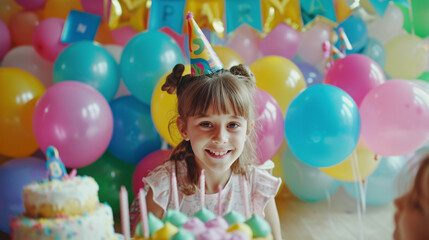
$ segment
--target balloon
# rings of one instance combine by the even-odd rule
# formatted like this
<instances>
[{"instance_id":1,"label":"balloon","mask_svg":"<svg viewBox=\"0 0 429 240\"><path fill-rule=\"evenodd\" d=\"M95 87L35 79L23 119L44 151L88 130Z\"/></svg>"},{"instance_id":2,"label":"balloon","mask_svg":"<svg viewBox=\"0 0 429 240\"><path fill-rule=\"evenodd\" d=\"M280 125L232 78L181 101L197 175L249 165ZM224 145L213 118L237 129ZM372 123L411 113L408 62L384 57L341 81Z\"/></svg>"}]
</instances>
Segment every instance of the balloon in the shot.
<instances>
[{"instance_id":1,"label":"balloon","mask_svg":"<svg viewBox=\"0 0 429 240\"><path fill-rule=\"evenodd\" d=\"M386 59L386 55L384 47L379 41L375 40L376 39L369 38L366 45L362 48L360 53L367 56L373 60L382 68L384 67Z\"/></svg>"},{"instance_id":2,"label":"balloon","mask_svg":"<svg viewBox=\"0 0 429 240\"><path fill-rule=\"evenodd\" d=\"M353 153L344 161L339 164L332 167L324 168L320 168L321 171L334 178L343 181L359 181L365 178L371 174L377 167L380 161L376 160L376 155L370 150L367 148L361 148L357 147L354 154Z\"/></svg>"},{"instance_id":3,"label":"balloon","mask_svg":"<svg viewBox=\"0 0 429 240\"><path fill-rule=\"evenodd\" d=\"M233 50L227 47L223 46L213 46L213 49L216 53L223 65L224 65L224 69L229 69L232 67L236 65L242 64L245 62L244 61L240 55Z\"/></svg>"},{"instance_id":4,"label":"balloon","mask_svg":"<svg viewBox=\"0 0 429 240\"><path fill-rule=\"evenodd\" d=\"M228 47L238 53L243 59L246 65L250 65L258 58L259 54L258 48L259 50L259 38L252 28L246 24L243 24L231 33L226 45Z\"/></svg>"},{"instance_id":5,"label":"balloon","mask_svg":"<svg viewBox=\"0 0 429 240\"><path fill-rule=\"evenodd\" d=\"M317 167L328 167L333 166L345 160L354 150L358 142L360 131L360 120L357 106L348 94L339 88L333 86L322 84L309 87L293 100L288 109L285 120L285 131L287 141L291 150L300 160L309 165Z\"/></svg>"},{"instance_id":6,"label":"balloon","mask_svg":"<svg viewBox=\"0 0 429 240\"><path fill-rule=\"evenodd\" d=\"M124 27L117 28L113 30L111 30L112 37L117 44L124 46L126 46L129 41L136 35L137 35L137 31L135 30L130 26L122 26Z\"/></svg>"},{"instance_id":7,"label":"balloon","mask_svg":"<svg viewBox=\"0 0 429 240\"><path fill-rule=\"evenodd\" d=\"M399 7L394 4L389 4L383 16L378 18L374 21L368 24L368 33L371 38L375 39L384 45L392 39L401 34L402 28L404 21L404 17ZM407 10L408 12L408 7Z\"/></svg>"},{"instance_id":8,"label":"balloon","mask_svg":"<svg viewBox=\"0 0 429 240\"><path fill-rule=\"evenodd\" d=\"M412 7L402 6L402 4L395 4L400 7L404 16L404 23L403 27L411 34L411 33L423 38L429 36L429 28L427 24L428 18L427 12L429 11L429 2L424 0L413 0L409 3L413 6ZM410 10L412 11L410 18Z\"/></svg>"},{"instance_id":9,"label":"balloon","mask_svg":"<svg viewBox=\"0 0 429 240\"><path fill-rule=\"evenodd\" d=\"M25 9L34 10L41 9L43 8L46 1L47 0L15 0L16 4L17 3Z\"/></svg>"},{"instance_id":10,"label":"balloon","mask_svg":"<svg viewBox=\"0 0 429 240\"><path fill-rule=\"evenodd\" d=\"M13 0L2 0L1 5L3 6L1 7L0 8L0 19L4 21L6 24L9 23L10 18L17 12L23 9L22 8L22 7Z\"/></svg>"},{"instance_id":11,"label":"balloon","mask_svg":"<svg viewBox=\"0 0 429 240\"><path fill-rule=\"evenodd\" d=\"M129 163L136 164L146 155L161 148L161 138L153 125L149 106L139 101L134 96L125 96L114 100L110 104L112 110L114 122L113 133L112 138L108 147L109 152L113 154L116 158Z\"/></svg>"},{"instance_id":12,"label":"balloon","mask_svg":"<svg viewBox=\"0 0 429 240\"><path fill-rule=\"evenodd\" d=\"M322 44L326 41L330 41L332 28L328 23L320 22L322 21L317 21L311 28L301 34L301 42L298 49L298 53L299 57L310 64L315 65L323 61L324 59L324 53L322 49Z\"/></svg>"},{"instance_id":13,"label":"balloon","mask_svg":"<svg viewBox=\"0 0 429 240\"><path fill-rule=\"evenodd\" d=\"M320 201L324 200L335 193L340 186L340 182L322 172L318 169L314 167L308 165L299 160L292 152L290 149L287 149L284 154L282 163L285 183L287 187L291 190L293 194L302 200L312 202Z\"/></svg>"},{"instance_id":14,"label":"balloon","mask_svg":"<svg viewBox=\"0 0 429 240\"><path fill-rule=\"evenodd\" d=\"M429 137L429 93L417 84L406 80L396 79L392 79L370 91L362 102L360 109L362 124L362 137L366 145L373 151L384 156L401 155L412 152L422 147Z\"/></svg>"},{"instance_id":15,"label":"balloon","mask_svg":"<svg viewBox=\"0 0 429 240\"><path fill-rule=\"evenodd\" d=\"M118 66L115 60L106 49L99 45L89 41L80 41L72 44L62 51L55 62L53 72L54 82L57 83L64 81L73 80L85 83L95 88L109 101L115 96L119 85L119 73Z\"/></svg>"},{"instance_id":16,"label":"balloon","mask_svg":"<svg viewBox=\"0 0 429 240\"><path fill-rule=\"evenodd\" d=\"M175 146L182 141L182 137L177 127L176 121L175 121L178 116L177 103L177 96L174 94L169 94L166 92L161 90L161 86L165 83L165 80L168 74L166 74L159 80L154 90L152 98L151 109L151 113L153 122L156 128L163 139L167 141L170 145ZM186 64L183 75L190 74L190 66Z\"/></svg>"},{"instance_id":17,"label":"balloon","mask_svg":"<svg viewBox=\"0 0 429 240\"><path fill-rule=\"evenodd\" d=\"M106 44L108 45L104 45L104 47L114 58L118 64L119 64L121 56L123 51L123 47L121 45L111 44ZM122 79L121 78L118 89L114 98L114 99L127 95L132 95L126 87Z\"/></svg>"},{"instance_id":18,"label":"balloon","mask_svg":"<svg viewBox=\"0 0 429 240\"><path fill-rule=\"evenodd\" d=\"M0 154L13 157L22 157L29 156L39 148L33 133L31 120L36 102L45 92L45 88L37 78L25 71L15 68L1 67L0 72Z\"/></svg>"},{"instance_id":19,"label":"balloon","mask_svg":"<svg viewBox=\"0 0 429 240\"><path fill-rule=\"evenodd\" d=\"M267 92L276 99L283 113L285 112L290 102L295 95L305 88L305 81L303 76L298 67L290 60L277 56L268 56L260 59L253 63L250 67L255 76L257 87Z\"/></svg>"},{"instance_id":20,"label":"balloon","mask_svg":"<svg viewBox=\"0 0 429 240\"><path fill-rule=\"evenodd\" d=\"M370 90L379 85L385 82L385 77L383 71L378 64L368 57L360 54L350 54L344 58L336 60L331 68L330 67L325 76L324 83L336 86L347 92L351 96L358 106L360 105L363 99Z\"/></svg>"},{"instance_id":21,"label":"balloon","mask_svg":"<svg viewBox=\"0 0 429 240\"><path fill-rule=\"evenodd\" d=\"M416 78L421 75L424 71L428 63L427 55L426 46L425 42L419 37L406 34L408 35L402 35L395 38L390 41L385 45L386 57L385 71L393 78L412 79Z\"/></svg>"},{"instance_id":22,"label":"balloon","mask_svg":"<svg viewBox=\"0 0 429 240\"><path fill-rule=\"evenodd\" d=\"M342 22L341 22L336 30L337 34L339 28L343 28L343 29L346 34L349 41L352 46L352 50L346 50L346 53L357 53L367 44L368 38L368 31L366 25L366 24L359 16L355 15L351 15L346 19ZM338 41L336 45L337 45L337 48L340 48L340 41Z\"/></svg>"},{"instance_id":23,"label":"balloon","mask_svg":"<svg viewBox=\"0 0 429 240\"><path fill-rule=\"evenodd\" d=\"M52 70L53 72L53 63L46 60L39 55L32 46L25 45L16 47L9 51L4 58L2 64L3 67L9 67L18 68L26 71L34 76L46 87L53 85Z\"/></svg>"},{"instance_id":24,"label":"balloon","mask_svg":"<svg viewBox=\"0 0 429 240\"><path fill-rule=\"evenodd\" d=\"M120 70L125 84L132 94L141 101L149 105L151 101L153 91L157 82L165 73L170 72L175 65L180 63L184 63L183 55L180 49L177 45L175 41L166 35L157 31L147 31L136 35L133 39L128 42L123 51L120 63Z\"/></svg>"},{"instance_id":25,"label":"balloon","mask_svg":"<svg viewBox=\"0 0 429 240\"><path fill-rule=\"evenodd\" d=\"M103 18L107 18L110 12L110 8L111 2L106 2L103 0L94 0L90 1L84 0L80 0L80 4L81 4L83 9L85 12L101 16Z\"/></svg>"},{"instance_id":26,"label":"balloon","mask_svg":"<svg viewBox=\"0 0 429 240\"><path fill-rule=\"evenodd\" d=\"M11 36L8 27L4 22L4 21L0 19L0 63L7 52L8 52L11 46Z\"/></svg>"},{"instance_id":27,"label":"balloon","mask_svg":"<svg viewBox=\"0 0 429 240\"><path fill-rule=\"evenodd\" d=\"M405 160L403 156L395 156L391 157L383 157L375 171L367 178L362 189L366 189L366 203L370 205L379 205L391 203L396 198L400 196L400 192L409 184L411 180L408 172L408 168ZM356 190L356 183L350 182L343 182L342 185L349 194L355 198L361 200L362 193Z\"/></svg>"},{"instance_id":28,"label":"balloon","mask_svg":"<svg viewBox=\"0 0 429 240\"><path fill-rule=\"evenodd\" d=\"M107 150L98 160L88 166L83 168L79 168L77 171L79 175L87 175L93 177L99 185L99 198L101 202L107 202L112 208L113 213L119 213L120 211L119 194L121 186L125 186L128 191L128 199L130 204L133 198L132 190L132 178L134 170L136 166L133 164L126 163L117 159L111 154Z\"/></svg>"},{"instance_id":29,"label":"balloon","mask_svg":"<svg viewBox=\"0 0 429 240\"><path fill-rule=\"evenodd\" d=\"M427 71L425 72L421 75L417 78L420 79L424 81L429 82L429 72Z\"/></svg>"},{"instance_id":30,"label":"balloon","mask_svg":"<svg viewBox=\"0 0 429 240\"><path fill-rule=\"evenodd\" d=\"M137 165L133 174L132 181L132 187L134 195L137 196L139 189L144 187L144 183L142 181L143 177L146 177L150 171L161 165L167 160L168 160L171 153L171 149L167 150L158 150L151 153L145 156Z\"/></svg>"},{"instance_id":31,"label":"balloon","mask_svg":"<svg viewBox=\"0 0 429 240\"><path fill-rule=\"evenodd\" d=\"M60 53L62 51L68 46L68 44L62 43L61 40L62 31L64 26L65 20L60 18L46 18L40 22L38 26L35 28L33 36L33 41L32 43L34 48L37 52L41 56L47 60L53 62L57 57Z\"/></svg>"},{"instance_id":32,"label":"balloon","mask_svg":"<svg viewBox=\"0 0 429 240\"><path fill-rule=\"evenodd\" d=\"M37 158L29 157L27 158L18 158L7 162L0 166L0 188L2 192L0 195L0 231L10 233L10 219L12 216L16 216L24 212L24 209L22 195L22 191L23 187L35 181L38 181L46 178L46 163L44 160Z\"/></svg>"},{"instance_id":33,"label":"balloon","mask_svg":"<svg viewBox=\"0 0 429 240\"><path fill-rule=\"evenodd\" d=\"M43 14L44 18L56 17L59 18L66 19L68 15L71 10L78 10L78 11L82 10L82 7L80 3L80 0L46 0L45 6L44 6L43 10Z\"/></svg>"},{"instance_id":34,"label":"balloon","mask_svg":"<svg viewBox=\"0 0 429 240\"><path fill-rule=\"evenodd\" d=\"M268 93L261 89L257 89L255 96L256 111L258 115L255 123L256 127L255 127L258 139L257 140L257 153L260 163L264 163L266 160L270 159L275 155L279 148L284 138L284 122L283 115L281 111L280 107L275 99Z\"/></svg>"},{"instance_id":35,"label":"balloon","mask_svg":"<svg viewBox=\"0 0 429 240\"><path fill-rule=\"evenodd\" d=\"M297 53L299 45L301 41L301 34L296 30L289 25L284 23L280 23L270 32L268 34L265 38L261 39L259 47L263 56L274 55L280 56L288 59L292 59Z\"/></svg>"},{"instance_id":36,"label":"balloon","mask_svg":"<svg viewBox=\"0 0 429 240\"><path fill-rule=\"evenodd\" d=\"M42 151L46 150L48 146L55 146L58 150L60 156L66 167L71 168L76 168L86 166L98 159L106 150L112 136L113 128L113 117L108 103L102 95L89 85L75 81L64 81L56 84L50 87L38 102L35 108L33 116L33 128L36 139Z\"/></svg>"},{"instance_id":37,"label":"balloon","mask_svg":"<svg viewBox=\"0 0 429 240\"><path fill-rule=\"evenodd\" d=\"M12 40L15 45L32 45L32 39L33 33L39 22L41 18L36 12L30 11L21 11L14 14L11 18L9 24L9 28Z\"/></svg>"},{"instance_id":38,"label":"balloon","mask_svg":"<svg viewBox=\"0 0 429 240\"><path fill-rule=\"evenodd\" d=\"M317 68L308 63L304 62L300 61L302 62L297 61L299 62L294 62L295 64L300 70L304 77L306 84L307 87L309 87L313 85L320 84L323 82L323 76Z\"/></svg>"}]
</instances>

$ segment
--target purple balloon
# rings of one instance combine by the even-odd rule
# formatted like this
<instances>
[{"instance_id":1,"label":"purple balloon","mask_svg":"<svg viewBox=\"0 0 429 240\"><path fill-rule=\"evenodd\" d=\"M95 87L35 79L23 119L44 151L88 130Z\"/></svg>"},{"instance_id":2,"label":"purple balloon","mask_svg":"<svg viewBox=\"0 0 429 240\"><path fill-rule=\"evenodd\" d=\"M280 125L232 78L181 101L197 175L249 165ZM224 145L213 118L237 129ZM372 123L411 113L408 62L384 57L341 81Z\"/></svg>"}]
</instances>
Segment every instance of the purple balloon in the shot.
<instances>
[{"instance_id":1,"label":"purple balloon","mask_svg":"<svg viewBox=\"0 0 429 240\"><path fill-rule=\"evenodd\" d=\"M39 100L34 110L33 117L33 129L36 140L42 150L45 151L49 145L55 146L58 150L60 156L66 167L73 168L80 168L88 165L100 158L107 148L111 139L113 131L113 116L109 104L100 92L87 84L76 81L63 81L55 84L49 88Z\"/></svg>"},{"instance_id":2,"label":"purple balloon","mask_svg":"<svg viewBox=\"0 0 429 240\"><path fill-rule=\"evenodd\" d=\"M284 136L284 120L282 112L277 102L270 94L265 91L261 89L257 89L255 96L256 109L258 116L255 126L256 131L257 135L257 153L260 163L264 163L266 160L271 159L275 155L279 148L283 140Z\"/></svg>"},{"instance_id":3,"label":"purple balloon","mask_svg":"<svg viewBox=\"0 0 429 240\"><path fill-rule=\"evenodd\" d=\"M35 10L42 9L44 7L46 0L15 0L16 4L17 3L25 9L31 10Z\"/></svg>"},{"instance_id":4,"label":"purple balloon","mask_svg":"<svg viewBox=\"0 0 429 240\"><path fill-rule=\"evenodd\" d=\"M263 56L274 55L281 56L288 59L292 59L297 53L299 45L301 41L301 34L290 26L284 23L280 23L264 38L260 42L260 50Z\"/></svg>"},{"instance_id":5,"label":"purple balloon","mask_svg":"<svg viewBox=\"0 0 429 240\"><path fill-rule=\"evenodd\" d=\"M324 76L323 76L317 68L310 64L305 62L295 62L295 63L302 73L304 77L306 84L307 87L309 87L316 84L321 84L323 81Z\"/></svg>"},{"instance_id":6,"label":"purple balloon","mask_svg":"<svg viewBox=\"0 0 429 240\"><path fill-rule=\"evenodd\" d=\"M22 190L24 186L36 181L45 179L47 175L46 162L42 159L31 157L26 158L20 158L11 160L0 166L0 192L1 190L0 199L0 231L10 233L10 217L21 214L24 210L22 195Z\"/></svg>"},{"instance_id":7,"label":"purple balloon","mask_svg":"<svg viewBox=\"0 0 429 240\"><path fill-rule=\"evenodd\" d=\"M0 19L0 61L2 61L4 56L6 55L11 46L11 36L8 28L4 21Z\"/></svg>"}]
</instances>

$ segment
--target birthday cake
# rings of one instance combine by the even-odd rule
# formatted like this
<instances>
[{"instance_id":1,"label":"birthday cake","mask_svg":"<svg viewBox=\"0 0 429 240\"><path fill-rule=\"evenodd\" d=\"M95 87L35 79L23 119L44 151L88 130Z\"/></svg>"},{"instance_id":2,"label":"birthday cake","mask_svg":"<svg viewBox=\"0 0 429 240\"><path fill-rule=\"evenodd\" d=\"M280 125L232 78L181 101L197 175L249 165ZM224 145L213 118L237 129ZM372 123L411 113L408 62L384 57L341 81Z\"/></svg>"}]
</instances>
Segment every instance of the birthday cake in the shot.
<instances>
[{"instance_id":1,"label":"birthday cake","mask_svg":"<svg viewBox=\"0 0 429 240\"><path fill-rule=\"evenodd\" d=\"M109 205L100 203L98 197L98 191L99 187L95 180L91 177L85 176L75 176L75 172L69 175L66 174L64 165L60 162L58 155L55 150L49 149L55 153L51 156L47 149L47 154L50 159L47 163L49 171L49 179L31 183L23 188L23 201L25 209L24 213L11 219L12 239L35 239L39 240L50 239L60 240L65 239L104 239L108 240L117 239L113 226L113 216L111 207Z\"/></svg>"}]
</instances>

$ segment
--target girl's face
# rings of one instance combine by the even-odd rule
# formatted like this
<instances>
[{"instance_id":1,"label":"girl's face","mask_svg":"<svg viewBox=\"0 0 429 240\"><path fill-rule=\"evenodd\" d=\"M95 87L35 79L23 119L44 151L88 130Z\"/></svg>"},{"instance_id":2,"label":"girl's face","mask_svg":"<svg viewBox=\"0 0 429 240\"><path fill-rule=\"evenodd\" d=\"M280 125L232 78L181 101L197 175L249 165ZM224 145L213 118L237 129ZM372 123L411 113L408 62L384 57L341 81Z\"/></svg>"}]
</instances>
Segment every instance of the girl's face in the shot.
<instances>
[{"instance_id":1,"label":"girl's face","mask_svg":"<svg viewBox=\"0 0 429 240\"><path fill-rule=\"evenodd\" d=\"M184 122L180 123L180 118L178 123L181 130L182 135L185 139L190 141L195 157L196 161L200 168L221 173L230 172L230 167L242 153L246 139L247 125L247 120L243 117L230 114L232 111L229 105L229 113L225 114L215 114L211 106L205 115L188 117L186 126L183 126ZM180 127L181 123L183 127Z\"/></svg>"},{"instance_id":2,"label":"girl's face","mask_svg":"<svg viewBox=\"0 0 429 240\"><path fill-rule=\"evenodd\" d=\"M394 240L418 240L429 239L429 168L426 168L420 183L415 185L408 194L396 199L394 202L397 209L395 216L395 224L396 226L394 234ZM420 187L419 193L418 194L415 187Z\"/></svg>"}]
</instances>

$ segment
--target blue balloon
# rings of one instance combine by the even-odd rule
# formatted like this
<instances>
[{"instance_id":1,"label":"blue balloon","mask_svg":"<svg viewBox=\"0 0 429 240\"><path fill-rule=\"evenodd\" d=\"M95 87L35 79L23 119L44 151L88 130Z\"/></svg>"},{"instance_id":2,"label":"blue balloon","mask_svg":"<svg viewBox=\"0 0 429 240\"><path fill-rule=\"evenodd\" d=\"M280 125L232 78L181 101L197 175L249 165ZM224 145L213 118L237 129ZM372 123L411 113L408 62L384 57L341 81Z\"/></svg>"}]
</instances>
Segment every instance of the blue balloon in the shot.
<instances>
[{"instance_id":1,"label":"blue balloon","mask_svg":"<svg viewBox=\"0 0 429 240\"><path fill-rule=\"evenodd\" d=\"M369 38L367 43L364 47L360 52L360 53L365 55L369 57L379 64L381 66L380 67L384 68L385 63L386 59L386 55L384 46L377 40L372 38Z\"/></svg>"},{"instance_id":2,"label":"blue balloon","mask_svg":"<svg viewBox=\"0 0 429 240\"><path fill-rule=\"evenodd\" d=\"M46 179L47 175L46 162L42 159L31 157L26 158L20 158L11 160L0 166L0 192L1 190L0 199L0 231L10 233L10 217L18 215L24 212L24 209L22 195L22 190L24 186L36 181Z\"/></svg>"},{"instance_id":3,"label":"blue balloon","mask_svg":"<svg viewBox=\"0 0 429 240\"><path fill-rule=\"evenodd\" d=\"M406 159L402 156L392 156L388 157L383 157L376 169L367 179L364 184L363 189L366 189L366 203L370 205L381 205L391 203L396 198L403 194L405 189L409 187L411 182L411 178L409 174ZM361 200L361 192L356 190L356 183L352 182L343 182L342 185L349 194L355 198Z\"/></svg>"},{"instance_id":4,"label":"blue balloon","mask_svg":"<svg viewBox=\"0 0 429 240\"><path fill-rule=\"evenodd\" d=\"M317 168L306 164L301 161L294 155L290 149L287 149L283 156L282 163L284 180L289 189L291 190L294 195L303 200L313 202L324 200L336 192L340 185L339 181L322 172Z\"/></svg>"},{"instance_id":5,"label":"blue balloon","mask_svg":"<svg viewBox=\"0 0 429 240\"><path fill-rule=\"evenodd\" d=\"M357 145L360 133L360 119L357 105L350 96L344 91L332 85L318 84L308 88L298 95L291 103L287 111L285 121L285 130L286 138L290 148L297 157L307 164L316 167L329 167L338 164L347 158L353 151Z\"/></svg>"},{"instance_id":6,"label":"blue balloon","mask_svg":"<svg viewBox=\"0 0 429 240\"><path fill-rule=\"evenodd\" d=\"M323 76L317 68L308 63L300 61L301 62L295 62L296 66L299 68L303 75L306 83L306 86L309 87L313 85L320 84L323 82Z\"/></svg>"},{"instance_id":7,"label":"blue balloon","mask_svg":"<svg viewBox=\"0 0 429 240\"><path fill-rule=\"evenodd\" d=\"M161 138L154 125L151 117L150 106L147 105L141 102L132 96L123 96L112 101L110 104L112 110L114 122L113 133L108 149L116 158L128 163L136 164L147 155L152 152L160 149L162 143Z\"/></svg>"},{"instance_id":8,"label":"blue balloon","mask_svg":"<svg viewBox=\"0 0 429 240\"><path fill-rule=\"evenodd\" d=\"M114 97L118 89L120 77L117 63L111 54L104 48L100 45L89 41L79 41L69 46L62 51L55 62L53 70L53 79L55 83L71 80L83 82L95 88L109 101Z\"/></svg>"},{"instance_id":9,"label":"blue balloon","mask_svg":"<svg viewBox=\"0 0 429 240\"><path fill-rule=\"evenodd\" d=\"M341 23L339 25L335 30L338 35L338 29L342 27L344 30L351 45L352 45L352 49L350 50L346 50L346 54L357 53L359 53L363 47L367 44L368 38L368 32L366 24L363 19L358 16L354 15L351 15L351 16L347 18ZM336 48L340 49L340 42L339 40L336 44Z\"/></svg>"},{"instance_id":10,"label":"blue balloon","mask_svg":"<svg viewBox=\"0 0 429 240\"><path fill-rule=\"evenodd\" d=\"M119 66L124 83L131 93L138 99L150 106L154 88L162 76L171 71L176 64L184 64L184 59L181 50L175 41L167 35L157 31L147 31L139 34L132 38L125 47L122 54Z\"/></svg>"}]
</instances>

